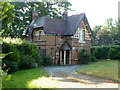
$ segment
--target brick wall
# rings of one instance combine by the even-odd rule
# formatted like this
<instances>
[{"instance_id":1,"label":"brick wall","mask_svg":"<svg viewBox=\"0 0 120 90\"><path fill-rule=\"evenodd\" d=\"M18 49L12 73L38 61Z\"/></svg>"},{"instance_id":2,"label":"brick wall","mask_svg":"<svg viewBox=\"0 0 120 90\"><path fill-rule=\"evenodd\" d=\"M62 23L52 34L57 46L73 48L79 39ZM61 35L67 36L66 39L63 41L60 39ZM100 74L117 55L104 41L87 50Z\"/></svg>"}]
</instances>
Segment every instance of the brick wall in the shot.
<instances>
[{"instance_id":1,"label":"brick wall","mask_svg":"<svg viewBox=\"0 0 120 90\"><path fill-rule=\"evenodd\" d=\"M63 37L59 36L48 35L34 36L33 34L33 41L38 47L38 49L46 49L46 55L51 55L52 53L54 63L57 64L58 64L58 62L60 59L60 55L59 51L60 53L60 48L61 46L64 42L65 41L67 40L70 44L72 48L72 50L70 52L71 64L80 64L79 60L77 59L80 57L77 57L77 51L79 54L79 50L80 52L82 48L83 50L83 48L87 50L87 52L91 53L90 52L91 43L90 34L85 28L84 23L83 22L80 26L81 29L81 26L84 30L85 29L85 38L84 42L86 43L78 43L79 39L78 38L70 37L65 37L61 36ZM76 31L75 35L77 33ZM27 40L29 39L27 38L26 38ZM33 33L34 35L34 32ZM56 52L58 53L55 53Z\"/></svg>"}]
</instances>

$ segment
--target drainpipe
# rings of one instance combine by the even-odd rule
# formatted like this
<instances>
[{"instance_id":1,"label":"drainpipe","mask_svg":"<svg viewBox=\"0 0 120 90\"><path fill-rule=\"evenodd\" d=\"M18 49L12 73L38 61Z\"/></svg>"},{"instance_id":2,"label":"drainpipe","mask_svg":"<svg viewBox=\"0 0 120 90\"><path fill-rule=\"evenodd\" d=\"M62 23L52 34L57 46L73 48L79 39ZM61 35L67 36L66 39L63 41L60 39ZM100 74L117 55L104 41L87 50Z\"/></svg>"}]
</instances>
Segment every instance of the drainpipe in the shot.
<instances>
[{"instance_id":1,"label":"drainpipe","mask_svg":"<svg viewBox=\"0 0 120 90\"><path fill-rule=\"evenodd\" d=\"M56 63L56 35L58 34L55 34L55 55L54 62L54 66Z\"/></svg>"}]
</instances>

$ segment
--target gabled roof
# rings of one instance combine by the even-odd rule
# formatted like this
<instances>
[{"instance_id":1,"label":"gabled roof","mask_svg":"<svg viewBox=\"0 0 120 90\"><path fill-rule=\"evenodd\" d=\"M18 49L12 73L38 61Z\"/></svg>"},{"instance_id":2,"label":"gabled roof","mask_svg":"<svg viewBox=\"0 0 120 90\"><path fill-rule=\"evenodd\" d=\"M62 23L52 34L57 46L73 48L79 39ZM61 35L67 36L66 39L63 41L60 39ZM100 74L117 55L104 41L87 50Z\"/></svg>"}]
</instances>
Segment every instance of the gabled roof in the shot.
<instances>
[{"instance_id":1,"label":"gabled roof","mask_svg":"<svg viewBox=\"0 0 120 90\"><path fill-rule=\"evenodd\" d=\"M84 21L86 25L86 27L90 33L91 31L91 29L87 19L85 13L80 13L82 14L78 14L67 17L66 20L52 18L49 16L37 17L39 18L34 19L28 27L29 29L30 27L31 31L36 28L44 27L43 28L43 29L47 35L57 35L62 36L66 36L70 35L68 36L74 35L77 29L80 25L82 22L83 21ZM24 31L24 35L23 33L24 36L27 31Z\"/></svg>"},{"instance_id":2,"label":"gabled roof","mask_svg":"<svg viewBox=\"0 0 120 90\"><path fill-rule=\"evenodd\" d=\"M60 48L60 50L72 50L72 48L68 42L66 40Z\"/></svg>"}]
</instances>

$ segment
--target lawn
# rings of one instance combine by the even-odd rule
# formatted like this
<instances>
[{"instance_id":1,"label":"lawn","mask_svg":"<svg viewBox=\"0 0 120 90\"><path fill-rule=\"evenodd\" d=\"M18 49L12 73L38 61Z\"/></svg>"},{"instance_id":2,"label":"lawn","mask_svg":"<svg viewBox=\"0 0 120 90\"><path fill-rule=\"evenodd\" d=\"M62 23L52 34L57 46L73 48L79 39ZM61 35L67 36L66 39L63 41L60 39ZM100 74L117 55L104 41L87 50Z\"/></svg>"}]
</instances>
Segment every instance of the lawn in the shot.
<instances>
[{"instance_id":1,"label":"lawn","mask_svg":"<svg viewBox=\"0 0 120 90\"><path fill-rule=\"evenodd\" d=\"M95 62L91 64L87 65L84 66L77 69L76 71L80 74L82 73L80 72L87 74L99 76L107 79L111 79L115 81L118 81L118 60L98 60L98 62Z\"/></svg>"},{"instance_id":2,"label":"lawn","mask_svg":"<svg viewBox=\"0 0 120 90\"><path fill-rule=\"evenodd\" d=\"M57 87L54 85L56 84L55 81L48 77L47 77L48 75L46 71L42 68L34 68L32 69L23 70L16 72L15 72L11 74L12 76L10 80L4 80L2 83L2 87L5 88L53 88Z\"/></svg>"}]
</instances>

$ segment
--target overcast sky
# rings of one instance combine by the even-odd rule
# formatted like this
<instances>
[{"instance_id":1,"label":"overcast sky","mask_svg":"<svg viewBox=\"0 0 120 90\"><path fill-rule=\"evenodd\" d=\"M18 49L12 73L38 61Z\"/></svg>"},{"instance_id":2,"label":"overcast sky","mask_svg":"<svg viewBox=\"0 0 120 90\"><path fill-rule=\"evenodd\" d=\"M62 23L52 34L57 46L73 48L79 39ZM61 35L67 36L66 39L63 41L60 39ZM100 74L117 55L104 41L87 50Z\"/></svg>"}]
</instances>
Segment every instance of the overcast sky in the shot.
<instances>
[{"instance_id":1,"label":"overcast sky","mask_svg":"<svg viewBox=\"0 0 120 90\"><path fill-rule=\"evenodd\" d=\"M92 29L95 25L104 25L106 19L111 17L113 18L117 18L118 16L118 3L120 0L67 0L72 4L71 8L76 11L72 11L72 12L70 11L68 12L69 16L76 14L85 13L88 19L89 23Z\"/></svg>"}]
</instances>

